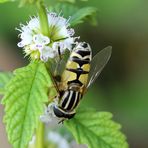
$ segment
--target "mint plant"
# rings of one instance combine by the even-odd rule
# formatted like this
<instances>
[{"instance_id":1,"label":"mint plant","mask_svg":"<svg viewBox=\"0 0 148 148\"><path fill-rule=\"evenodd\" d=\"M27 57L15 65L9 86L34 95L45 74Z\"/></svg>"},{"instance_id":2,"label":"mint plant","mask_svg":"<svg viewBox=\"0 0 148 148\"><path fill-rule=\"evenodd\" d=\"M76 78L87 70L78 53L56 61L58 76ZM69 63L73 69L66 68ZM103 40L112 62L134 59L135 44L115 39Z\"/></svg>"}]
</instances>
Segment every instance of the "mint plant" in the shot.
<instances>
[{"instance_id":1,"label":"mint plant","mask_svg":"<svg viewBox=\"0 0 148 148\"><path fill-rule=\"evenodd\" d=\"M29 143L34 136L36 141L32 144L34 148L46 148L44 131L46 130L45 125L52 121L54 117L52 110L50 106L53 102L54 98L58 93L54 85L54 78L51 72L53 59L57 57L59 53L59 48L62 55L66 55L67 50L71 52L73 48L73 45L77 44L80 37L74 37L75 32L73 28L72 28L88 19L95 24L94 17L96 12L96 8L90 7L79 8L73 5L66 3L63 1L50 7L46 6L46 8L43 0L22 0L19 4L20 6L24 6L28 4L34 4L38 12L38 16L34 17L24 25L21 24L17 29L20 33L20 41L17 46L23 49L24 54L30 59L30 64L24 67L15 70L13 73L9 72L0 72L0 92L3 96L1 103L4 105L5 109L4 121L6 128L8 139L13 148L23 148L30 147ZM86 107L78 107L76 116L72 119L63 122L63 126L69 130L79 144L86 144L90 148L127 148L128 146L125 135L120 132L121 126L113 121L112 120L112 114L108 112L98 112L88 106ZM67 0L71 3L75 3L75 0ZM0 0L1 4L7 0ZM47 107L49 111L47 114Z\"/></svg>"}]
</instances>

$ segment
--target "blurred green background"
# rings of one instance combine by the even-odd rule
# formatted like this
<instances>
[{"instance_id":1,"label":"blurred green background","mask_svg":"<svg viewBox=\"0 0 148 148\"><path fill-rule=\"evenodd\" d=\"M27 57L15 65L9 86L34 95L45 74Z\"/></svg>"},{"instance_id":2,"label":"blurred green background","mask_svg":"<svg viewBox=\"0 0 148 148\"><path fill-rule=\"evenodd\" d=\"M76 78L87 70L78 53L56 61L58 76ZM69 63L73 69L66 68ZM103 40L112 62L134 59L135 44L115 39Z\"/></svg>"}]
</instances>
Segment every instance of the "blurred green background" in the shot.
<instances>
[{"instance_id":1,"label":"blurred green background","mask_svg":"<svg viewBox=\"0 0 148 148\"><path fill-rule=\"evenodd\" d=\"M101 111L108 111L114 113L114 120L122 124L122 130L127 136L131 148L148 148L148 0L143 0L90 0L87 2L80 2L76 5L83 6L94 6L98 8L97 19L99 24L95 27L91 26L88 22L80 25L76 27L76 36L81 36L81 41L89 42L94 52L94 53L109 45L113 46L113 51L111 59L101 74L98 80L89 90L82 103L86 105L93 106ZM25 23L29 18L29 16L36 14L33 6L18 8L16 3L6 3L0 5L0 70L5 70L9 71L27 64L27 59L23 59L22 50L17 47L18 37L17 38L19 32L14 29L19 26L19 22ZM1 145L5 144L5 148L9 147L5 135L5 131L2 124L2 108L1 106L0 117L0 141Z\"/></svg>"}]
</instances>

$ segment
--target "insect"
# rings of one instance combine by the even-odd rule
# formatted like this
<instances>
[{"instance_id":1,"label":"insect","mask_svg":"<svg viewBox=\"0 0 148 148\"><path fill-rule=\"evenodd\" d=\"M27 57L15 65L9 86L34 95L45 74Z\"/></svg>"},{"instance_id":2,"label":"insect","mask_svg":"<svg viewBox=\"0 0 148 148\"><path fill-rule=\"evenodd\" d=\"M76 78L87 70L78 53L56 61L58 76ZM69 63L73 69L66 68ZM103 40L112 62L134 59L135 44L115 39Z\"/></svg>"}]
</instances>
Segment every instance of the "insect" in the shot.
<instances>
[{"instance_id":1,"label":"insect","mask_svg":"<svg viewBox=\"0 0 148 148\"><path fill-rule=\"evenodd\" d=\"M61 60L60 65L58 62L58 66L54 66L54 70L54 71L58 71L59 74L55 73L54 74L54 79L56 88L58 92L58 96L56 96L55 101L56 99L54 106L53 104L53 109L54 115L60 119L60 122L62 122L66 119L70 119L73 118L76 113L75 109L76 109L80 102L80 101L87 90L93 83L98 77L101 72L109 60L111 55L112 48L110 45L99 52L92 58L92 51L88 43L84 42L80 42L74 47L72 52L71 52L67 61L63 62L65 60Z\"/></svg>"}]
</instances>

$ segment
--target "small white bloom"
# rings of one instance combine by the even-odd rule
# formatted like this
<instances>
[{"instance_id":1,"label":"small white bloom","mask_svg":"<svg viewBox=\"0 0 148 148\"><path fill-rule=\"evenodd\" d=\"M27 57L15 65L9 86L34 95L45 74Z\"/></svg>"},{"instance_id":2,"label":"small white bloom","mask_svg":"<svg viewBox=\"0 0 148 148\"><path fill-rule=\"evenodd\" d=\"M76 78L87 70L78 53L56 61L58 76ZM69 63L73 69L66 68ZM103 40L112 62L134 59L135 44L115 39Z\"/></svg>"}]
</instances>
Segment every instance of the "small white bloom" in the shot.
<instances>
[{"instance_id":1,"label":"small white bloom","mask_svg":"<svg viewBox=\"0 0 148 148\"><path fill-rule=\"evenodd\" d=\"M40 26L38 18L31 18L31 19L28 24L28 27L32 30L39 30Z\"/></svg>"},{"instance_id":2,"label":"small white bloom","mask_svg":"<svg viewBox=\"0 0 148 148\"><path fill-rule=\"evenodd\" d=\"M46 62L46 60L47 62L49 58L54 58L54 57L56 54L54 50L50 47L48 46L44 46L44 47L39 49L40 53L40 59Z\"/></svg>"},{"instance_id":3,"label":"small white bloom","mask_svg":"<svg viewBox=\"0 0 148 148\"><path fill-rule=\"evenodd\" d=\"M23 47L32 43L32 31L27 27L23 27L22 31L23 29L23 31L20 36L20 37L22 40L22 41L18 43L19 48L20 47Z\"/></svg>"},{"instance_id":4,"label":"small white bloom","mask_svg":"<svg viewBox=\"0 0 148 148\"><path fill-rule=\"evenodd\" d=\"M34 134L30 142L29 141L29 145L30 145L34 144L36 140L36 136Z\"/></svg>"},{"instance_id":5,"label":"small white bloom","mask_svg":"<svg viewBox=\"0 0 148 148\"><path fill-rule=\"evenodd\" d=\"M48 37L44 36L41 34L37 34L33 36L33 40L36 45L46 45L50 43L50 39Z\"/></svg>"},{"instance_id":6,"label":"small white bloom","mask_svg":"<svg viewBox=\"0 0 148 148\"><path fill-rule=\"evenodd\" d=\"M56 144L58 148L70 148L70 144L67 142L68 141L64 139L61 135L56 132L50 131L48 135L48 140L49 140L55 144Z\"/></svg>"},{"instance_id":7,"label":"small white bloom","mask_svg":"<svg viewBox=\"0 0 148 148\"><path fill-rule=\"evenodd\" d=\"M53 106L56 104L53 102L51 103L47 106L45 106L45 110L43 115L40 116L40 120L45 123L49 123L54 122L58 124L59 120L55 115L53 111Z\"/></svg>"},{"instance_id":8,"label":"small white bloom","mask_svg":"<svg viewBox=\"0 0 148 148\"><path fill-rule=\"evenodd\" d=\"M68 38L63 41L64 49L67 49L72 50L72 45L75 44L75 38Z\"/></svg>"},{"instance_id":9,"label":"small white bloom","mask_svg":"<svg viewBox=\"0 0 148 148\"><path fill-rule=\"evenodd\" d=\"M47 48L46 44L47 46L50 42L50 40L47 36L43 36L42 34L37 34L33 36L33 41L34 43L32 47L34 47L31 49L38 49L40 52L41 56L40 57L44 56L44 55L46 56L42 59L46 59L48 56L47 54L47 56L44 54L42 53L50 53L51 51L50 52L50 47Z\"/></svg>"},{"instance_id":10,"label":"small white bloom","mask_svg":"<svg viewBox=\"0 0 148 148\"><path fill-rule=\"evenodd\" d=\"M16 29L19 30L21 32L19 36L21 40L17 45L18 45L18 47L24 48L24 51L26 55L30 55L31 58L35 59L39 59L45 62L49 60L48 59L58 56L58 49L62 55L64 53L66 49L71 50L72 50L72 45L75 44L75 37L73 37L74 33L75 33L73 29L68 26L70 26L68 22L69 20L66 19L56 14L56 13L51 12L47 14L48 18L49 30L49 34L48 36L44 36L41 32L40 26L39 19L38 17L31 18L31 19L27 24L26 26L21 24L21 29Z\"/></svg>"}]
</instances>

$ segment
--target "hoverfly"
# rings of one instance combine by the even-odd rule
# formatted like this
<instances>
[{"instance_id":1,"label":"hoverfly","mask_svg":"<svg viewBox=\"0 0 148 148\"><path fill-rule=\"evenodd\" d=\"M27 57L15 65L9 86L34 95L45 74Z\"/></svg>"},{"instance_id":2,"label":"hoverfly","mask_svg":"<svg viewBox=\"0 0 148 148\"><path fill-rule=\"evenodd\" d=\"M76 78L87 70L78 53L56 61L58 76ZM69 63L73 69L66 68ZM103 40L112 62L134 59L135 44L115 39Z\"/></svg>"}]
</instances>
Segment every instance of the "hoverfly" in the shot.
<instances>
[{"instance_id":1,"label":"hoverfly","mask_svg":"<svg viewBox=\"0 0 148 148\"><path fill-rule=\"evenodd\" d=\"M58 96L56 96L57 103L55 103L53 107L53 111L56 117L57 117L63 121L66 119L70 119L74 116L76 112L75 110L79 104L83 96L86 92L87 90L93 83L97 78L109 60L111 55L112 48L110 45L99 52L92 58L92 52L90 47L88 43L84 42L81 42L76 45L73 49L65 65L59 80L56 78L60 76L58 74L54 74L55 80L55 84L58 92ZM63 67L62 64L58 64L61 65L57 67Z\"/></svg>"}]
</instances>

